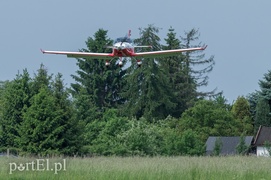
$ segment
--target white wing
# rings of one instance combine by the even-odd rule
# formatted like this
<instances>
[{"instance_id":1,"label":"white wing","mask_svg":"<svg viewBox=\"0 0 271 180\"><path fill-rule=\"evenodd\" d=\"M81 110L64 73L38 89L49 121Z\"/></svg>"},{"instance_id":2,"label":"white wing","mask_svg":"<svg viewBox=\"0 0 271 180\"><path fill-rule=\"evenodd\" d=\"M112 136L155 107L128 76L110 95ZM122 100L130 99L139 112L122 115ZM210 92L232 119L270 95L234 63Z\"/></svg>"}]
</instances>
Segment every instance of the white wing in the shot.
<instances>
[{"instance_id":1,"label":"white wing","mask_svg":"<svg viewBox=\"0 0 271 180\"><path fill-rule=\"evenodd\" d=\"M113 57L113 54L107 53L99 53L83 52L77 52L61 51L51 51L41 50L42 53L47 54L54 54L67 55L67 57L81 58L85 58L89 57L92 58L96 58L100 59L109 58Z\"/></svg>"},{"instance_id":2,"label":"white wing","mask_svg":"<svg viewBox=\"0 0 271 180\"><path fill-rule=\"evenodd\" d=\"M205 47L190 48L184 49L178 49L168 50L154 51L148 52L134 53L134 56L145 57L162 57L166 56L177 55L181 53L182 52L192 51L201 50L205 50L207 46L203 46Z\"/></svg>"}]
</instances>

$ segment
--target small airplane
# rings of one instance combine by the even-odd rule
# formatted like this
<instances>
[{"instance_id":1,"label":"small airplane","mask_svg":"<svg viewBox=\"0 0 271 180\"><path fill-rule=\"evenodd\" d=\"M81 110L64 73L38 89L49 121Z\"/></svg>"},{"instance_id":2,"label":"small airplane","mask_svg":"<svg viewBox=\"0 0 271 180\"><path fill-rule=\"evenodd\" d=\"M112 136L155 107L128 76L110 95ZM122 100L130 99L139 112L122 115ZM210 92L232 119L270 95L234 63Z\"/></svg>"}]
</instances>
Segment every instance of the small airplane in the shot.
<instances>
[{"instance_id":1,"label":"small airplane","mask_svg":"<svg viewBox=\"0 0 271 180\"><path fill-rule=\"evenodd\" d=\"M54 54L67 55L67 57L78 58L82 58L103 59L112 59L110 60L106 60L105 65L108 67L110 64L111 60L115 58L119 58L120 59L118 63L119 67L123 66L122 57L139 58L140 58L163 57L177 55L183 52L201 50L205 50L207 46L207 45L203 47L189 48L183 49L163 50L157 51L141 52L137 53L135 52L135 48L150 48L153 46L135 46L132 41L130 37L131 35L131 31L130 29L128 33L129 34L124 37L117 38L114 42L113 46L106 46L106 48L112 48L112 53L103 53L81 52L59 51L52 51L42 50L41 48L41 52L45 54ZM142 64L142 61L138 59L136 61L139 68Z\"/></svg>"}]
</instances>

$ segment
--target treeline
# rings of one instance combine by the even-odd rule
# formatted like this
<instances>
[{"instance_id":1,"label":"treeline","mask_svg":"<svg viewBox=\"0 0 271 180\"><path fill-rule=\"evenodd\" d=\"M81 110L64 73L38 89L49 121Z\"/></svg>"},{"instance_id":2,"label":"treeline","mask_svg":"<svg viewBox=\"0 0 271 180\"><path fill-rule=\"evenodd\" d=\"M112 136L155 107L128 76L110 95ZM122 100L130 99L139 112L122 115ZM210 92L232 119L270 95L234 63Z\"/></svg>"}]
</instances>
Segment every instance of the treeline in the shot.
<instances>
[{"instance_id":1,"label":"treeline","mask_svg":"<svg viewBox=\"0 0 271 180\"><path fill-rule=\"evenodd\" d=\"M129 63L128 68L117 67L117 59L111 59L111 67L108 68L104 65L105 61L93 59L76 59L79 69L73 77L75 81L70 88L65 88L61 73L54 76L49 73L43 64L32 78L26 70L17 74L14 80L0 83L0 118L1 126L0 133L1 149L13 149L22 154L35 154L46 155L51 154L82 155L202 155L205 151L204 143L209 136L219 136L252 135L255 127L263 123L258 121L263 113L258 112L260 102L271 102L263 100L264 94L258 93L251 95L250 98L239 97L233 105L228 104L223 96L214 92L199 92L198 87L208 85L208 74L214 66L214 57L205 58L203 52L187 52L187 53L165 58L146 58L142 60L142 67L138 68L133 60L123 59L124 63ZM199 32L194 29L184 33L184 37L177 38L173 28L170 28L165 39L166 45L162 45L158 34L160 29L151 25L146 28L140 29L140 36L134 43L141 45L152 45L152 50L186 48L203 45L199 43ZM86 47L80 51L101 52L109 52L104 47L113 43L111 39L107 37L107 30L99 29L94 35L86 40ZM138 49L138 51L146 51L151 49Z\"/></svg>"},{"instance_id":2,"label":"treeline","mask_svg":"<svg viewBox=\"0 0 271 180\"><path fill-rule=\"evenodd\" d=\"M78 136L80 133L80 125L75 118L75 110L72 103L69 99L69 94L64 86L61 74L57 74L54 78L49 74L42 64L37 73L32 79L26 69L22 74L18 74L13 81L1 83L1 99L0 103L1 107L0 112L1 129L0 133L1 147L6 148L17 149L17 151L34 154L58 154L56 153L71 154L78 150Z\"/></svg>"}]
</instances>

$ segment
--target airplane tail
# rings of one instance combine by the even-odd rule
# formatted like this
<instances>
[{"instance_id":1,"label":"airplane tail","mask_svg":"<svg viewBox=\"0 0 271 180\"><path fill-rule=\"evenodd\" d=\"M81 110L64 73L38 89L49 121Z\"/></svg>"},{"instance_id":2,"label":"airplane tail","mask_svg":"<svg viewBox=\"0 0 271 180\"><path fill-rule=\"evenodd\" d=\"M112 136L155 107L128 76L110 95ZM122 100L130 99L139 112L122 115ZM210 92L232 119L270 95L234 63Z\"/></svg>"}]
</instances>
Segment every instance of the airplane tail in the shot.
<instances>
[{"instance_id":1,"label":"airplane tail","mask_svg":"<svg viewBox=\"0 0 271 180\"><path fill-rule=\"evenodd\" d=\"M130 38L131 34L131 30L129 30L128 33L127 37Z\"/></svg>"}]
</instances>

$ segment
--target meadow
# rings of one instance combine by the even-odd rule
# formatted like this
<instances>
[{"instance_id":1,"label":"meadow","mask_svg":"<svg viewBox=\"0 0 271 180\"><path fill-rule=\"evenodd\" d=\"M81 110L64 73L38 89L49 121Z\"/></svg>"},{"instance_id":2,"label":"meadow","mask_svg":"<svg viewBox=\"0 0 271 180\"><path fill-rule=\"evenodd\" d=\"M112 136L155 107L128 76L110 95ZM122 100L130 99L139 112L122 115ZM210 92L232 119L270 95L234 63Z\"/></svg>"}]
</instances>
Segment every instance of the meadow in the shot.
<instances>
[{"instance_id":1,"label":"meadow","mask_svg":"<svg viewBox=\"0 0 271 180\"><path fill-rule=\"evenodd\" d=\"M80 158L32 158L10 157L0 157L0 179L24 180L25 179L63 179L68 180L101 179L105 180L108 179L112 180L117 179L158 179L165 180L176 179L183 179L187 180L198 179L214 180L229 179L247 180L251 179L262 180L266 180L271 179L271 158L250 156L230 156L228 157L102 157Z\"/></svg>"}]
</instances>

